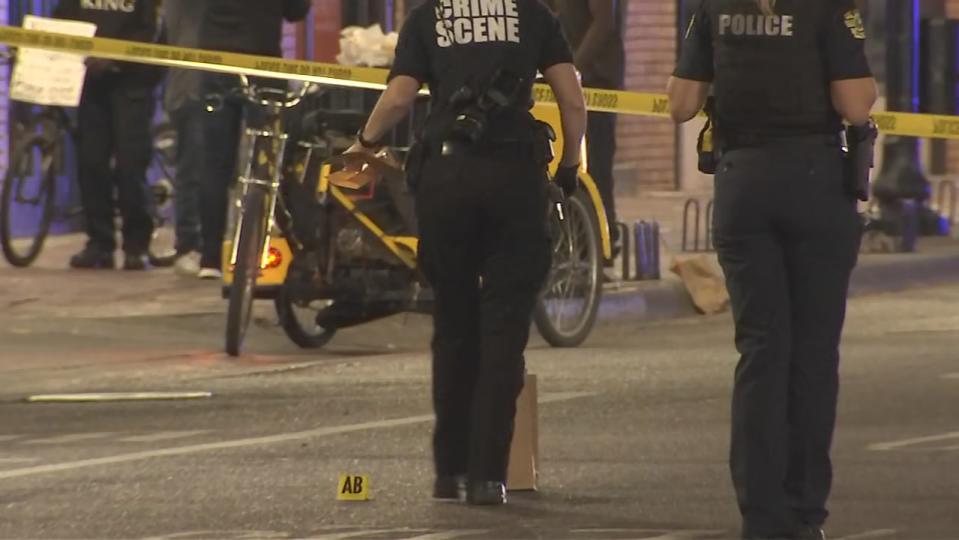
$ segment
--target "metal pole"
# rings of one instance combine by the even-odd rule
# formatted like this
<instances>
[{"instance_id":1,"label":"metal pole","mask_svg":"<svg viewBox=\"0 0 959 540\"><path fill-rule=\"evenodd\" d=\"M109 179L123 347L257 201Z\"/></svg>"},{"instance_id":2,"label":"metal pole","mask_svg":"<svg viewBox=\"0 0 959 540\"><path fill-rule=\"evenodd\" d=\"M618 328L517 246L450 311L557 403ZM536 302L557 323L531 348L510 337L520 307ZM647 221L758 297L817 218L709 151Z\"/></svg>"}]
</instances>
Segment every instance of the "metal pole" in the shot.
<instances>
[{"instance_id":1,"label":"metal pole","mask_svg":"<svg viewBox=\"0 0 959 540\"><path fill-rule=\"evenodd\" d=\"M928 198L928 181L920 170L919 142L916 138L888 136L884 145L884 157L881 171L875 181L873 192L879 207L879 217L876 227L891 235L900 237L908 227L902 226L906 211L919 205L902 203L908 200L920 203ZM902 0L886 3L885 24L886 96L889 111L908 112L918 112L919 0ZM911 241L902 247L906 251L912 251Z\"/></svg>"}]
</instances>

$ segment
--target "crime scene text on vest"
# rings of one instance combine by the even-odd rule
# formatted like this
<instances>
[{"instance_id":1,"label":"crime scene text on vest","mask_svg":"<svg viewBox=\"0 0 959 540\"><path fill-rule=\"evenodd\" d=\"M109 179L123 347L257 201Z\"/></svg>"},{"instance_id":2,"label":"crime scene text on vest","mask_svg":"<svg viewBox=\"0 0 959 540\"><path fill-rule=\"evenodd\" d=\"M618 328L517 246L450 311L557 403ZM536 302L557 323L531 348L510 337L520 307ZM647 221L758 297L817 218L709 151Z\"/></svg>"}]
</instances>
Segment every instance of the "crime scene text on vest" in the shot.
<instances>
[{"instance_id":1,"label":"crime scene text on vest","mask_svg":"<svg viewBox=\"0 0 959 540\"><path fill-rule=\"evenodd\" d=\"M516 0L441 0L436 9L436 21L437 46L444 48L454 45L464 45L474 43L503 42L520 43L519 12Z\"/></svg>"}]
</instances>

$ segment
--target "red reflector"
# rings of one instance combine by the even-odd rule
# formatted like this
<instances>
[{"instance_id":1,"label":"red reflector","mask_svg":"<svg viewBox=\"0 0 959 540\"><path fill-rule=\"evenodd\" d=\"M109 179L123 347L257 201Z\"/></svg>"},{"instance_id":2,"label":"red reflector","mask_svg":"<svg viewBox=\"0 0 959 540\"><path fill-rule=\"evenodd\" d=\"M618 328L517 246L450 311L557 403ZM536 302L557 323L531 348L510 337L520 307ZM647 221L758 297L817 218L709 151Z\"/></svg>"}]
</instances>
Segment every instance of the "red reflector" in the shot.
<instances>
[{"instance_id":1,"label":"red reflector","mask_svg":"<svg viewBox=\"0 0 959 540\"><path fill-rule=\"evenodd\" d=\"M265 269L273 269L278 267L282 264L283 260L282 253L278 249L274 247L270 247L263 267Z\"/></svg>"}]
</instances>

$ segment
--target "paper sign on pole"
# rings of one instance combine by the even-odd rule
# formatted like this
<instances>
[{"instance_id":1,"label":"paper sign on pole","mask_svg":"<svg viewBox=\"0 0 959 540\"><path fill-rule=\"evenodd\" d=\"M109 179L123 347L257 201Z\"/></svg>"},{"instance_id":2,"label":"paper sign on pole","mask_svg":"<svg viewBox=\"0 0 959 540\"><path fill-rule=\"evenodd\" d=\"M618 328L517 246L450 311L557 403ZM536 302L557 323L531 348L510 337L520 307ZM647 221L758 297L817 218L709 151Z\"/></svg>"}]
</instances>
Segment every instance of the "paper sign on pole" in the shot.
<instances>
[{"instance_id":1,"label":"paper sign on pole","mask_svg":"<svg viewBox=\"0 0 959 540\"><path fill-rule=\"evenodd\" d=\"M83 55L27 48L20 48L17 52L17 56L10 87L10 99L43 105L73 107L79 106L86 70ZM24 29L44 31L88 37L94 37L97 28L95 24L84 22L52 19L28 15L24 17L23 25Z\"/></svg>"}]
</instances>

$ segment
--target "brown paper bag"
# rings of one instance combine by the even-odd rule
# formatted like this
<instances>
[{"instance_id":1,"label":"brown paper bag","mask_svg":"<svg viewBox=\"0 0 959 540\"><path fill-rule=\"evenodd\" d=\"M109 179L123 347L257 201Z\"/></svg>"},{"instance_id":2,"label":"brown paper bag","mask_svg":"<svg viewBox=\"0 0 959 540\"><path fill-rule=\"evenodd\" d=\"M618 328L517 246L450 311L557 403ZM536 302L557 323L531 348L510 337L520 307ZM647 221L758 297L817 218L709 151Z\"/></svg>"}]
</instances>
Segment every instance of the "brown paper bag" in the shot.
<instances>
[{"instance_id":1,"label":"brown paper bag","mask_svg":"<svg viewBox=\"0 0 959 540\"><path fill-rule=\"evenodd\" d=\"M538 396L536 375L526 374L524 387L517 401L517 407L514 425L514 432L511 446L507 480L507 490L512 491L536 490L539 458L538 447Z\"/></svg>"},{"instance_id":2,"label":"brown paper bag","mask_svg":"<svg viewBox=\"0 0 959 540\"><path fill-rule=\"evenodd\" d=\"M696 307L704 314L717 314L727 309L730 299L721 270L717 268L711 259L705 255L691 258L676 258L669 269L681 278Z\"/></svg>"}]
</instances>

